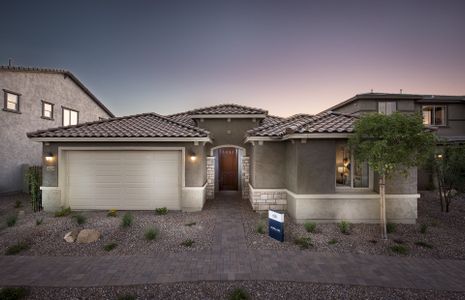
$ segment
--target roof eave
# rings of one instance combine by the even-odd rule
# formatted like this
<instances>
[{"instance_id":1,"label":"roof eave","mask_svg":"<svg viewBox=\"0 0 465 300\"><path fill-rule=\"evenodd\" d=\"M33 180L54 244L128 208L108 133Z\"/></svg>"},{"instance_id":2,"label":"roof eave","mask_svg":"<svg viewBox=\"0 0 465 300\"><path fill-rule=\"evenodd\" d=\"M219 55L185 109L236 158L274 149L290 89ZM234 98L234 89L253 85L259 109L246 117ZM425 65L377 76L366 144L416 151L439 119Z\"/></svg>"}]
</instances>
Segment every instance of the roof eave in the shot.
<instances>
[{"instance_id":1,"label":"roof eave","mask_svg":"<svg viewBox=\"0 0 465 300\"><path fill-rule=\"evenodd\" d=\"M190 118L194 119L207 119L212 118L210 119L229 118L255 118L259 119L260 118L266 118L267 114L193 114L195 115L190 115Z\"/></svg>"},{"instance_id":2,"label":"roof eave","mask_svg":"<svg viewBox=\"0 0 465 300\"><path fill-rule=\"evenodd\" d=\"M212 143L211 137L30 137L31 140L37 142L199 142Z\"/></svg>"}]
</instances>

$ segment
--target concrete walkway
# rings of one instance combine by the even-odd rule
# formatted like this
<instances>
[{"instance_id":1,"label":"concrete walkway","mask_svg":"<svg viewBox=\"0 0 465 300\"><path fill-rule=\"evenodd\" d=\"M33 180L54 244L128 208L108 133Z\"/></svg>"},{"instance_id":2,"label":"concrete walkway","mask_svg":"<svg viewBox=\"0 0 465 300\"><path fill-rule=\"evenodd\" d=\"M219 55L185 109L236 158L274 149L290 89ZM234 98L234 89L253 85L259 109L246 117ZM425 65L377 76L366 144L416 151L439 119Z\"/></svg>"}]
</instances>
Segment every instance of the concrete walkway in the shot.
<instances>
[{"instance_id":1,"label":"concrete walkway","mask_svg":"<svg viewBox=\"0 0 465 300\"><path fill-rule=\"evenodd\" d=\"M300 251L255 250L247 249L244 232L241 223L241 216L238 196L234 194L224 194L209 203L207 209L214 209L217 219L214 235L215 242L212 251L196 253L159 253L154 256L57 257L0 256L0 286L11 285L71 287L129 285L189 281L232 280L266 280L329 283L384 287L465 291L465 261L455 260L446 260L346 254L335 254Z\"/></svg>"}]
</instances>

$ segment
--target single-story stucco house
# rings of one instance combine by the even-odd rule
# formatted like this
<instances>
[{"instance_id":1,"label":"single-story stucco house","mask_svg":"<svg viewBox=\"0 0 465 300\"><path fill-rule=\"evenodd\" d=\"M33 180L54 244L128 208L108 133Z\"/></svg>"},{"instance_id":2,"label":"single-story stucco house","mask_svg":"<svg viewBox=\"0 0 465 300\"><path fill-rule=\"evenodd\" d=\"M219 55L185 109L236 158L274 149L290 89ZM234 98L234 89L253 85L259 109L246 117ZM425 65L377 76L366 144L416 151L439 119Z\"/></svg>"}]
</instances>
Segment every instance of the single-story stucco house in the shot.
<instances>
[{"instance_id":1,"label":"single-story stucco house","mask_svg":"<svg viewBox=\"0 0 465 300\"><path fill-rule=\"evenodd\" d=\"M377 177L365 162L355 162L347 146L347 139L352 131L356 116L330 111L314 115L301 114L286 118L271 116L266 110L230 104L224 104L166 116L150 113L128 116L33 132L28 134L30 139L43 143L43 206L50 211L66 207L77 210L88 209L151 210L161 206L173 210L194 211L202 209L206 199L213 198L218 191L229 190L241 191L242 197L249 200L255 211L272 209L285 211L298 222L309 220L320 222L334 222L342 220L353 222L379 222L379 201ZM412 169L408 177L394 177L387 182L387 217L390 222L415 223L417 216L417 187L416 170Z\"/></svg>"}]
</instances>

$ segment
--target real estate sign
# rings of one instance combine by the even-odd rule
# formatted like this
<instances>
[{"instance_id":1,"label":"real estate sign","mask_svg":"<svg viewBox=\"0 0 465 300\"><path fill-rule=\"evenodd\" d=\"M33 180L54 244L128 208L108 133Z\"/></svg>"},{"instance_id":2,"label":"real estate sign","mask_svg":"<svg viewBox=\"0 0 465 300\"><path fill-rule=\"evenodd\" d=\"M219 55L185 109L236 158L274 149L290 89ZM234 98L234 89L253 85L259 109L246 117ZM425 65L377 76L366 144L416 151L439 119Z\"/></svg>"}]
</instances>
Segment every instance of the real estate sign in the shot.
<instances>
[{"instance_id":1,"label":"real estate sign","mask_svg":"<svg viewBox=\"0 0 465 300\"><path fill-rule=\"evenodd\" d=\"M269 235L270 237L279 241L282 242L284 241L284 214L270 210L269 211Z\"/></svg>"}]
</instances>

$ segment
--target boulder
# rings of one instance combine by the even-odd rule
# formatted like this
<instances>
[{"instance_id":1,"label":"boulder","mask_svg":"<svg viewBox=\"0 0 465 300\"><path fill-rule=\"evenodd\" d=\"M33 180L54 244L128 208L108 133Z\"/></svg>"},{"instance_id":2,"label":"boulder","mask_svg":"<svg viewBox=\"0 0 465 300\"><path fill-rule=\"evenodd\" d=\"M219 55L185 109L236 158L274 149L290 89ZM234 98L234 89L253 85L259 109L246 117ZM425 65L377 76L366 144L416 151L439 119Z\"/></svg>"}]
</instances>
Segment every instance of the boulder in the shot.
<instances>
[{"instance_id":1,"label":"boulder","mask_svg":"<svg viewBox=\"0 0 465 300\"><path fill-rule=\"evenodd\" d=\"M80 231L77 237L77 242L80 243L89 243L94 242L98 240L100 236L100 234L97 230L91 229L84 229Z\"/></svg>"},{"instance_id":2,"label":"boulder","mask_svg":"<svg viewBox=\"0 0 465 300\"><path fill-rule=\"evenodd\" d=\"M78 235L79 230L75 230L71 231L65 234L64 239L65 241L69 243L73 243L76 239Z\"/></svg>"}]
</instances>

